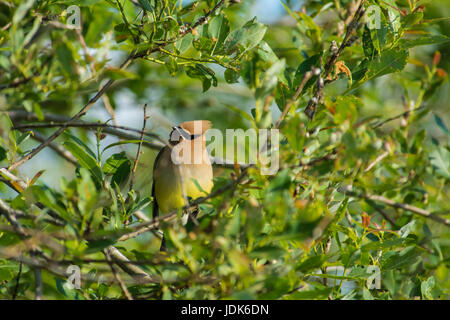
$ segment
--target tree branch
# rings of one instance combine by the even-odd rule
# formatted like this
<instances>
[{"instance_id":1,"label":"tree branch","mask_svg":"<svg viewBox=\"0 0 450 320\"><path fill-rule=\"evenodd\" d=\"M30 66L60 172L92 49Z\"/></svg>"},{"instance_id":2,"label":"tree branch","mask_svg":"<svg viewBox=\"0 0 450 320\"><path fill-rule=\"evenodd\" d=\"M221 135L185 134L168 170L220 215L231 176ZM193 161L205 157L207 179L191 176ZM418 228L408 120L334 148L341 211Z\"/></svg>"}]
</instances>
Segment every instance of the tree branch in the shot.
<instances>
[{"instance_id":1,"label":"tree branch","mask_svg":"<svg viewBox=\"0 0 450 320\"><path fill-rule=\"evenodd\" d=\"M317 105L321 98L323 89L325 84L323 79L326 79L331 72L337 60L345 48L352 43L351 35L357 26L358 23L364 14L364 4L365 0L363 0L360 4L353 17L350 23L348 24L346 33L344 39L339 48L334 48L333 43L330 49L331 53L332 53L325 65L324 71L317 81L316 86L315 94L310 100L307 106L304 111L307 116L311 119L314 117L316 110Z\"/></svg>"},{"instance_id":2,"label":"tree branch","mask_svg":"<svg viewBox=\"0 0 450 320\"><path fill-rule=\"evenodd\" d=\"M109 265L113 274L124 294L127 298L129 300L133 300L133 298L126 286L121 278L120 274L118 272L115 268L112 261L110 256L107 250L103 250L103 252L107 261L107 262Z\"/></svg>"},{"instance_id":3,"label":"tree branch","mask_svg":"<svg viewBox=\"0 0 450 320\"><path fill-rule=\"evenodd\" d=\"M22 120L29 121L34 121L39 120L35 114L24 111L8 111L5 113L9 116L15 125L12 129L21 129L19 130L29 129L57 127L61 126L63 122L67 121L70 119L64 116L49 114L44 114L44 120L52 122L59 122L57 123L48 123L17 125L15 123ZM139 136L127 133L121 130L124 130L134 132L141 134L143 130L122 126L111 125L104 123L93 123L79 120L66 126L68 127L75 127L91 129L92 128L103 128L103 132L110 134L122 139L129 140L140 140ZM142 145L154 150L159 150L165 146L166 142L156 134L148 132L144 132L144 136L154 137L155 141L143 140ZM229 169L234 169L234 161L214 157L210 157L214 165ZM243 168L249 167L249 165L244 163L238 164Z\"/></svg>"},{"instance_id":4,"label":"tree branch","mask_svg":"<svg viewBox=\"0 0 450 320\"><path fill-rule=\"evenodd\" d=\"M62 125L59 129L43 142L32 150L25 156L18 160L9 167L10 170L15 170L38 154L43 149L59 136L67 129L69 125L75 122L87 113L87 112L93 105L108 89L116 80L109 79L86 105L68 121ZM206 22L210 15L225 3L225 0L220 0L213 9L197 20L198 21L180 33L179 37L169 40L168 40L145 52L137 54L133 49L124 62L120 65L119 69L126 69L135 59L143 57L155 52L169 44L179 40L196 28L198 26Z\"/></svg>"},{"instance_id":5,"label":"tree branch","mask_svg":"<svg viewBox=\"0 0 450 320\"><path fill-rule=\"evenodd\" d=\"M449 226L450 224L450 219L443 218L421 208L416 207L411 205L399 203L392 200L379 195L363 194L358 193L352 190L351 186L346 186L342 187L338 187L338 191L347 195L368 200L377 201L396 208L402 209L435 221L443 224Z\"/></svg>"}]
</instances>

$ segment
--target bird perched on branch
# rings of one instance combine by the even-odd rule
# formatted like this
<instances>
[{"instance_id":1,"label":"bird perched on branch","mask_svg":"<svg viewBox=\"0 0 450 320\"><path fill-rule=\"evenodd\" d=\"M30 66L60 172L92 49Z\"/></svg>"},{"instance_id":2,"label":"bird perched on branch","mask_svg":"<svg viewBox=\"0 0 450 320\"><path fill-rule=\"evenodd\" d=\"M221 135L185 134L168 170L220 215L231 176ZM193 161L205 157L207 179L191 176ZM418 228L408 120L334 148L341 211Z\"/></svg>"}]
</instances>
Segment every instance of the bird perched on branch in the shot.
<instances>
[{"instance_id":1,"label":"bird perched on branch","mask_svg":"<svg viewBox=\"0 0 450 320\"><path fill-rule=\"evenodd\" d=\"M153 218L155 219L159 214L159 209L163 213L168 213L181 208L189 204L189 201L205 196L210 192L213 186L213 172L212 167L206 147L206 143L205 132L211 128L211 122L203 120L197 120L184 122L178 126L173 127L169 137L169 144L160 151L155 160L153 171L153 185L152 189L153 203ZM183 223L186 223L189 214L196 218L198 211L198 207L190 208L189 212L185 212ZM162 235L161 251L165 251L165 242L164 235Z\"/></svg>"}]
</instances>

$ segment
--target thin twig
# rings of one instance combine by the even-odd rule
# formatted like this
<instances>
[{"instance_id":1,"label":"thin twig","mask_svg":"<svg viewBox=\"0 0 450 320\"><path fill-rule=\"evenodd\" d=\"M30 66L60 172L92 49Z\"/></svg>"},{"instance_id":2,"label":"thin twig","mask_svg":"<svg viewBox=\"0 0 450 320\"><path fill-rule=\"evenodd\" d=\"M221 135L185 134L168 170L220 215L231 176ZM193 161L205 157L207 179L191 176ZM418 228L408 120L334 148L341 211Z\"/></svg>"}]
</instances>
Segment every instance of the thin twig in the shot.
<instances>
[{"instance_id":1,"label":"thin twig","mask_svg":"<svg viewBox=\"0 0 450 320\"><path fill-rule=\"evenodd\" d=\"M49 144L49 148L50 148L63 158L69 162L76 166L78 165L78 161L76 159L68 150L61 146L53 142ZM46 137L41 134L37 131L32 129L32 133L31 138L42 143L46 140Z\"/></svg>"},{"instance_id":2,"label":"thin twig","mask_svg":"<svg viewBox=\"0 0 450 320\"><path fill-rule=\"evenodd\" d=\"M302 79L302 80L293 97L286 104L285 108L284 108L282 113L275 126L276 129L278 129L281 123L284 119L288 113L292 105L298 98L307 82L312 76L313 75L311 71L307 71L309 72L306 72Z\"/></svg>"},{"instance_id":3,"label":"thin twig","mask_svg":"<svg viewBox=\"0 0 450 320\"><path fill-rule=\"evenodd\" d=\"M114 266L114 265L109 254L106 250L103 250L106 260L108 264L109 265L114 277L117 281L118 282L121 289L128 300L133 300L133 298L123 281L119 273Z\"/></svg>"},{"instance_id":4,"label":"thin twig","mask_svg":"<svg viewBox=\"0 0 450 320\"><path fill-rule=\"evenodd\" d=\"M377 123L372 126L373 129L376 129L382 126L387 123L400 118L410 115L411 113L425 108L425 106L422 106L415 108L402 113L395 116L382 121Z\"/></svg>"},{"instance_id":5,"label":"thin twig","mask_svg":"<svg viewBox=\"0 0 450 320\"><path fill-rule=\"evenodd\" d=\"M125 241L153 229L156 229L160 226L161 222L168 222L175 219L179 210L175 210L165 215L142 223L132 227L132 231L125 233L120 236L117 241ZM244 169L239 177L213 192L207 196L199 198L193 201L188 205L184 206L181 210L185 211L221 194L237 186L246 177L248 173L248 169Z\"/></svg>"},{"instance_id":6,"label":"thin twig","mask_svg":"<svg viewBox=\"0 0 450 320\"><path fill-rule=\"evenodd\" d=\"M390 152L386 151L379 156L371 163L370 163L364 171L364 173L366 173L372 169L377 164L389 155L389 153Z\"/></svg>"},{"instance_id":7,"label":"thin twig","mask_svg":"<svg viewBox=\"0 0 450 320\"><path fill-rule=\"evenodd\" d=\"M19 193L28 188L28 185L23 181L9 172L9 171L4 168L0 168L0 182L4 183L13 190ZM65 224L65 220L59 216L56 212L50 209L46 212L50 216L55 220L49 222L53 224L61 226ZM36 202L35 204L39 209L44 210L44 205L40 202ZM21 213L20 216L27 217L29 216L24 213ZM20 211L14 210L15 215ZM16 216L19 217L19 215Z\"/></svg>"},{"instance_id":8,"label":"thin twig","mask_svg":"<svg viewBox=\"0 0 450 320\"><path fill-rule=\"evenodd\" d=\"M83 50L85 62L90 70L92 78L93 77L95 77L95 72L96 74L95 67L96 62L93 58L89 53L85 40L82 33L82 29L78 27L75 31L79 39L81 46ZM114 124L118 125L117 124L116 118L114 110L111 105L108 97L106 94L102 95L102 100L107 111L111 116Z\"/></svg>"},{"instance_id":9,"label":"thin twig","mask_svg":"<svg viewBox=\"0 0 450 320\"><path fill-rule=\"evenodd\" d=\"M76 114L67 122L62 125L56 132L51 135L48 139L32 150L25 156L9 166L10 171L16 169L31 159L58 137L67 129L69 125L75 122L87 113L87 112L93 105L109 88L116 80L111 79L108 80L88 103ZM173 39L167 41L153 48L138 54L133 49L125 60L120 66L119 69L126 69L135 59L149 55L151 53L155 52L169 44L177 41L189 33L198 26L206 22L210 15L226 2L224 0L220 0L213 9L197 20L192 26L181 32L179 36Z\"/></svg>"},{"instance_id":10,"label":"thin twig","mask_svg":"<svg viewBox=\"0 0 450 320\"><path fill-rule=\"evenodd\" d=\"M182 31L179 36L165 41L164 43L140 53L136 53L133 59L140 58L147 56L152 53L156 52L163 48L167 45L175 42L179 40L185 36L186 35L190 33L196 28L202 24L206 23L210 15L214 13L217 9L224 5L225 1L226 0L220 0L212 10L208 11L205 15L201 17L193 24L189 27Z\"/></svg>"},{"instance_id":11,"label":"thin twig","mask_svg":"<svg viewBox=\"0 0 450 320\"><path fill-rule=\"evenodd\" d=\"M25 239L28 235L24 228L22 226L18 221L15 215L16 211L8 206L4 201L0 199L0 214L3 214L11 225L16 233L23 239Z\"/></svg>"},{"instance_id":12,"label":"thin twig","mask_svg":"<svg viewBox=\"0 0 450 320\"><path fill-rule=\"evenodd\" d=\"M124 126L116 125L112 125L105 123L96 123L81 121L68 125L68 127L79 128L86 128L88 129L101 128L105 129L106 128L118 130L124 130L133 132L141 134L158 139L163 140L159 136L153 133L145 132L144 133L140 130L133 128ZM46 128L50 128L59 127L65 123L63 122L53 122L49 123L38 123L30 124L16 125L11 129L16 130L20 130ZM106 134L108 132L105 130Z\"/></svg>"},{"instance_id":13,"label":"thin twig","mask_svg":"<svg viewBox=\"0 0 450 320\"><path fill-rule=\"evenodd\" d=\"M5 84L0 86L0 91L4 90L5 89L16 88L28 82L35 77L40 74L42 70L50 61L53 57L54 56L48 56L45 61L44 61L40 70L36 70L31 76L20 79L12 82L13 83Z\"/></svg>"},{"instance_id":14,"label":"thin twig","mask_svg":"<svg viewBox=\"0 0 450 320\"><path fill-rule=\"evenodd\" d=\"M118 249L112 246L108 246L105 250L110 256L115 258L119 262L116 262L124 271L130 275L139 283L156 283L161 282L159 278L152 277L140 268L130 263L129 259L124 256Z\"/></svg>"},{"instance_id":15,"label":"thin twig","mask_svg":"<svg viewBox=\"0 0 450 320\"><path fill-rule=\"evenodd\" d=\"M16 279L16 283L12 296L12 300L15 300L18 292L19 284L22 271L22 266L23 264L21 260L19 263L19 270Z\"/></svg>"},{"instance_id":16,"label":"thin twig","mask_svg":"<svg viewBox=\"0 0 450 320\"><path fill-rule=\"evenodd\" d=\"M13 260L17 261L21 261L25 264L33 268L37 268L44 269L49 272L53 274L63 278L67 278L66 268L61 267L58 265L50 261L42 261L36 258L30 258L19 256L17 256L17 253L14 253L9 250L5 250L5 248L0 247L0 256ZM90 274L85 275L81 273L81 280L86 281L99 282L99 276L94 276ZM115 283L115 279L109 279L105 277L102 277L102 282L107 283Z\"/></svg>"},{"instance_id":17,"label":"thin twig","mask_svg":"<svg viewBox=\"0 0 450 320\"><path fill-rule=\"evenodd\" d=\"M141 152L141 149L143 141L143 137L145 133L146 124L147 120L147 104L144 104L144 108L143 113L144 111L143 125L140 137L140 142L138 146L137 153L134 163L133 168L131 174L129 191L130 190L134 189L133 188L135 174L140 156Z\"/></svg>"},{"instance_id":18,"label":"thin twig","mask_svg":"<svg viewBox=\"0 0 450 320\"><path fill-rule=\"evenodd\" d=\"M42 300L43 294L42 274L41 268L37 267L34 268L35 286L35 300Z\"/></svg>"},{"instance_id":19,"label":"thin twig","mask_svg":"<svg viewBox=\"0 0 450 320\"><path fill-rule=\"evenodd\" d=\"M87 112L94 104L106 91L115 81L111 79L106 82L93 98L91 98L87 104L76 114L67 122L65 123L54 133L45 141L38 146L32 150L25 156L21 158L21 159L10 165L9 169L13 171L38 154L42 150L46 147L54 140L62 134L68 127L71 124L86 114ZM134 55L134 51L133 51L122 64L119 69L125 69L132 61Z\"/></svg>"},{"instance_id":20,"label":"thin twig","mask_svg":"<svg viewBox=\"0 0 450 320\"><path fill-rule=\"evenodd\" d=\"M380 206L373 201L366 199L365 201L372 207L387 221L394 227L397 226L396 222L391 218L389 216Z\"/></svg>"},{"instance_id":21,"label":"thin twig","mask_svg":"<svg viewBox=\"0 0 450 320\"><path fill-rule=\"evenodd\" d=\"M337 60L345 48L350 45L351 41L351 36L356 27L357 27L358 23L364 14L364 4L365 0L362 0L351 21L347 26L346 33L342 42L340 46L337 50L330 50L332 54L325 65L323 73L319 77L316 86L315 94L310 100L307 106L304 111L307 116L311 119L314 117L316 110L317 105L321 98L323 89L325 85L323 79L326 79L331 72Z\"/></svg>"},{"instance_id":22,"label":"thin twig","mask_svg":"<svg viewBox=\"0 0 450 320\"><path fill-rule=\"evenodd\" d=\"M28 188L28 185L23 181L9 171L5 168L0 168L0 176L2 176L7 180L13 184L17 189L22 189L18 191L22 191Z\"/></svg>"},{"instance_id":23,"label":"thin twig","mask_svg":"<svg viewBox=\"0 0 450 320\"><path fill-rule=\"evenodd\" d=\"M443 218L432 213L424 209L420 208L410 205L396 202L390 199L377 195L366 194L362 194L352 191L352 187L348 186L338 188L339 193L340 192L354 197L366 199L380 202L393 207L402 209L424 217L429 218L435 221L443 224L449 226L450 224L450 219Z\"/></svg>"},{"instance_id":24,"label":"thin twig","mask_svg":"<svg viewBox=\"0 0 450 320\"><path fill-rule=\"evenodd\" d=\"M121 130L124 130L134 132L141 134L143 131L133 128L122 126L110 125L106 123L95 123L78 120L74 123L67 125L67 127L92 128L96 128L100 127L103 128L103 132L110 134L122 139L129 140L140 140L139 136L130 134ZM25 125L15 125L13 129L25 129L59 127L64 121L68 121L70 119L64 116L49 114L44 114L44 120L52 122L59 122L57 123L45 123ZM17 111L9 111L5 112L11 119L14 123L21 120L30 121L34 121L38 120L37 116L33 113L26 112L26 111L19 110ZM159 150L165 146L166 146L166 142L156 134L149 132L145 132L144 135L154 138L155 141L143 140L143 146L155 150ZM230 169L234 169L235 162L225 159L221 159L214 157L210 157L211 161L214 165ZM250 165L243 163L238 164L244 169Z\"/></svg>"},{"instance_id":25,"label":"thin twig","mask_svg":"<svg viewBox=\"0 0 450 320\"><path fill-rule=\"evenodd\" d=\"M115 81L114 79L109 79L94 96L89 101L86 105L67 122L65 123L54 133L50 137L28 153L28 154L9 166L9 169L13 171L31 159L58 137L68 128L68 126L84 116L93 105L109 88ZM200 25L206 23L209 16L225 3L225 0L220 0L213 9L208 12L187 29L180 33L180 35L174 39L168 40L161 44L142 53L137 53L134 49L120 66L119 69L126 69L135 59L143 57L155 52L169 44L177 41Z\"/></svg>"}]
</instances>

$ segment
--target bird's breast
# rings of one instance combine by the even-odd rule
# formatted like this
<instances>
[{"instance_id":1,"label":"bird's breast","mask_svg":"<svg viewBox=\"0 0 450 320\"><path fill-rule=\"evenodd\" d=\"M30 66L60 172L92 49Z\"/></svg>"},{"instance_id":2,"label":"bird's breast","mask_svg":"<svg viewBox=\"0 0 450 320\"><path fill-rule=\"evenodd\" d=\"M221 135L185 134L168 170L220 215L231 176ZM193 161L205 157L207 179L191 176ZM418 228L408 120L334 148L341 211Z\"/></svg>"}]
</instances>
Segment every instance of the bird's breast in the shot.
<instances>
[{"instance_id":1,"label":"bird's breast","mask_svg":"<svg viewBox=\"0 0 450 320\"><path fill-rule=\"evenodd\" d=\"M213 170L206 150L206 155L200 164L174 164L171 160L169 148L166 148L155 164L154 176L155 190L155 194L156 200L162 212L167 213L188 204L185 199L190 199L194 200L198 198L203 197L209 194L213 186Z\"/></svg>"}]
</instances>

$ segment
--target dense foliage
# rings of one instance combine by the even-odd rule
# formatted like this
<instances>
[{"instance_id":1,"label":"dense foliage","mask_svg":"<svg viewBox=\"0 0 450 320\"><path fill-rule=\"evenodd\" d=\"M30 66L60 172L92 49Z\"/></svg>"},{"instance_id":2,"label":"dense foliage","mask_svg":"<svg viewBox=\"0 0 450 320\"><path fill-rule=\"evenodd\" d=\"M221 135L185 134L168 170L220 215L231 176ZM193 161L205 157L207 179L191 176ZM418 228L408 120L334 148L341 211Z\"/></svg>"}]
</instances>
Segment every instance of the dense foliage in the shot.
<instances>
[{"instance_id":1,"label":"dense foliage","mask_svg":"<svg viewBox=\"0 0 450 320\"><path fill-rule=\"evenodd\" d=\"M231 1L117 0L1 0L0 9L0 299L113 299L117 298L184 299L448 299L450 292L450 154L448 120L449 21L444 16L450 12L448 1L384 0ZM177 211L152 222L152 166L157 151L163 146L171 124L194 119L210 119L215 128L280 129L279 170L273 175L261 175L260 164L215 165L215 185L211 196L198 200L201 210L197 224L192 221L183 227ZM253 12L275 2L284 10L264 23ZM65 282L73 273L73 265L81 267L81 288L71 288ZM160 254L159 226L167 236L167 252Z\"/></svg>"}]
</instances>

